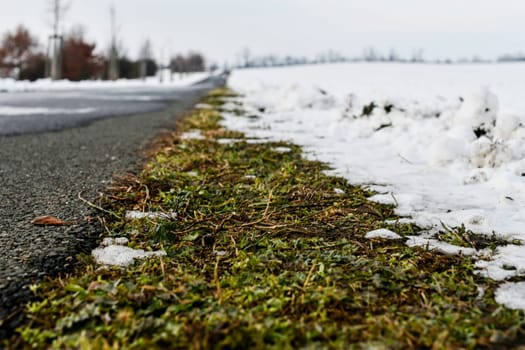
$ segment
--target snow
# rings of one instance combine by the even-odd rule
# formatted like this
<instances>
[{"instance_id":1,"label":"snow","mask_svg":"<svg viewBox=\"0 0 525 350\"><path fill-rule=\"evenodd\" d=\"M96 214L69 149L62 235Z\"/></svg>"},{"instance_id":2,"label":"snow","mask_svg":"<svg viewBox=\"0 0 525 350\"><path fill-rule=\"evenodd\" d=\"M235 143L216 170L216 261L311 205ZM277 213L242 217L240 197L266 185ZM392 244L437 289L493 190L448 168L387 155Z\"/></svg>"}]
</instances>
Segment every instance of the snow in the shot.
<instances>
[{"instance_id":1,"label":"snow","mask_svg":"<svg viewBox=\"0 0 525 350\"><path fill-rule=\"evenodd\" d=\"M190 85L198 82L208 77L210 74L209 72L195 73L186 75L182 78L177 76L173 80L165 79L161 83L158 77L149 77L145 80L137 79L120 79L116 81L90 80L75 82L67 80L52 81L51 79L41 79L34 82L26 81L20 81L10 78L0 78L0 92L16 92L39 91L63 91L80 90L117 89L121 91L127 89L132 90L146 88L156 88L161 89L179 87Z\"/></svg>"},{"instance_id":2,"label":"snow","mask_svg":"<svg viewBox=\"0 0 525 350\"><path fill-rule=\"evenodd\" d=\"M525 282L510 283L510 282L501 285L498 289L495 294L495 301L511 309L518 309L525 310Z\"/></svg>"},{"instance_id":3,"label":"snow","mask_svg":"<svg viewBox=\"0 0 525 350\"><path fill-rule=\"evenodd\" d=\"M288 153L292 151L289 147L285 147L281 146L280 147L276 147L273 149L275 152L282 153Z\"/></svg>"},{"instance_id":4,"label":"snow","mask_svg":"<svg viewBox=\"0 0 525 350\"><path fill-rule=\"evenodd\" d=\"M47 115L66 114L86 114L94 112L96 110L93 108L80 108L60 109L56 108L28 107L2 106L0 106L0 115L20 115L43 114Z\"/></svg>"},{"instance_id":5,"label":"snow","mask_svg":"<svg viewBox=\"0 0 525 350\"><path fill-rule=\"evenodd\" d=\"M478 273L486 277L499 281L501 281L511 277L525 277L525 246L521 246L511 244L497 248L490 260L479 260L475 263L478 269Z\"/></svg>"},{"instance_id":6,"label":"snow","mask_svg":"<svg viewBox=\"0 0 525 350\"><path fill-rule=\"evenodd\" d=\"M339 188L334 188L334 192L337 194L341 195L345 194L345 191Z\"/></svg>"},{"instance_id":7,"label":"snow","mask_svg":"<svg viewBox=\"0 0 525 350\"><path fill-rule=\"evenodd\" d=\"M126 267L131 264L137 259L143 259L158 256L164 256L167 254L163 251L153 251L147 252L142 249L134 249L126 246L129 242L127 238L120 237L118 238L105 238L101 244L101 246L93 250L92 254L96 262L103 265Z\"/></svg>"},{"instance_id":8,"label":"snow","mask_svg":"<svg viewBox=\"0 0 525 350\"><path fill-rule=\"evenodd\" d=\"M411 247L422 247L428 250L432 250L447 255L461 255L470 256L474 255L478 253L475 249L466 247L462 247L454 245L449 243L426 237L416 236L409 236L406 244Z\"/></svg>"},{"instance_id":9,"label":"snow","mask_svg":"<svg viewBox=\"0 0 525 350\"><path fill-rule=\"evenodd\" d=\"M205 138L204 134L203 136L200 130L191 130L186 132L185 132L180 135L180 138L184 140L201 140L205 139Z\"/></svg>"},{"instance_id":10,"label":"snow","mask_svg":"<svg viewBox=\"0 0 525 350\"><path fill-rule=\"evenodd\" d=\"M173 212L145 212L134 210L130 210L132 211L127 211L125 214L125 218L129 220L142 219L153 219L151 220L160 219L174 219L177 217L177 213Z\"/></svg>"},{"instance_id":11,"label":"snow","mask_svg":"<svg viewBox=\"0 0 525 350\"><path fill-rule=\"evenodd\" d=\"M86 114L97 112L98 108L68 108L28 107L18 106L16 102L25 92L47 92L51 100L55 92L65 93L72 98L89 99L94 96L97 100L138 101L159 101L165 98L164 92L169 93L178 88L185 87L198 82L215 73L194 73L186 75L182 79L178 77L172 81L167 78L162 84L157 77L150 77L143 81L138 79L132 80L124 79L113 81L92 80L76 82L66 80L54 81L47 79L38 80L34 82L24 81L19 81L9 78L0 78L0 93L8 93L19 94L13 103L9 97L3 98L0 107L0 115L5 116L35 115Z\"/></svg>"},{"instance_id":12,"label":"snow","mask_svg":"<svg viewBox=\"0 0 525 350\"><path fill-rule=\"evenodd\" d=\"M302 146L307 158L327 162L332 168L330 174L344 177L354 184L367 186L378 193L371 199L396 206L396 214L435 234L443 224L449 227L463 226L476 233L515 242L525 242L525 98L521 95L525 87L525 64L448 65L381 63L363 64L352 63L233 71L229 85L243 95L234 102L242 102L249 118L226 112L224 127L244 132L249 138L271 141L288 141ZM485 253L439 241L435 235L408 238L407 244L424 246L447 254L473 255L478 261L479 274L499 280L522 274L524 268L517 250L525 251L518 246L499 247L492 256L490 262L485 261Z\"/></svg>"},{"instance_id":13,"label":"snow","mask_svg":"<svg viewBox=\"0 0 525 350\"><path fill-rule=\"evenodd\" d=\"M402 239L402 237L396 233L387 229L379 229L377 230L371 231L365 234L365 238L370 239L378 238L387 239Z\"/></svg>"}]
</instances>

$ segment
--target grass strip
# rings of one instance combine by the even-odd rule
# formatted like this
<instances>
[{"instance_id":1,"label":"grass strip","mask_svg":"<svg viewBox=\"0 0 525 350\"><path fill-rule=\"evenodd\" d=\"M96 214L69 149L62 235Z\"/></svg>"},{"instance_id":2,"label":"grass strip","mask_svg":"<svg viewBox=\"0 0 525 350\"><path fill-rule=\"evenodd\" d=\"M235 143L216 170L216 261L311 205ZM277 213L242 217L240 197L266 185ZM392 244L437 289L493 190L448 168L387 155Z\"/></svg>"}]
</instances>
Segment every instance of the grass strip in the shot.
<instances>
[{"instance_id":1,"label":"grass strip","mask_svg":"<svg viewBox=\"0 0 525 350\"><path fill-rule=\"evenodd\" d=\"M137 262L126 268L98 267L90 256L83 256L84 264L73 274L48 281L32 288L40 300L28 305L29 324L5 345L11 347L103 349L265 349L434 348L510 348L522 342L525 329L523 312L505 309L494 302L495 283L473 274L473 262L469 257L443 255L405 246L402 240L365 239L364 235L373 229L388 228L402 235L413 234L418 229L410 225L385 224L397 220L392 207L371 202L367 198L373 194L342 179L325 175L326 165L303 159L300 147L287 143L251 143L240 133L226 130L220 126L222 104L234 95L228 90L216 90L203 101L208 107L194 111L179 121L178 132L163 139L141 174L123 176L108 189L102 207L117 215L105 217L108 235L129 238L130 246L150 250L164 249L168 255ZM126 210L177 213L176 218L167 217L124 220ZM186 138L184 133L197 131L200 138ZM242 118L242 105L237 112Z\"/></svg>"}]
</instances>

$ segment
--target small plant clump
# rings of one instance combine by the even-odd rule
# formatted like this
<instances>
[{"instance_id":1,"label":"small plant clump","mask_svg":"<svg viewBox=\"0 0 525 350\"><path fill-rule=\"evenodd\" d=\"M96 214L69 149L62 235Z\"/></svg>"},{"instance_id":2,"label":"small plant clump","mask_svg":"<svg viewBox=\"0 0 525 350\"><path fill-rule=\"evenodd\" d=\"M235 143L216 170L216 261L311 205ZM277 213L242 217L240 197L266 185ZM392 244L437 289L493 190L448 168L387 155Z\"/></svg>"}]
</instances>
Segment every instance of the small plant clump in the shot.
<instances>
[{"instance_id":1,"label":"small plant clump","mask_svg":"<svg viewBox=\"0 0 525 350\"><path fill-rule=\"evenodd\" d=\"M402 235L414 234L417 228L406 224L385 224L396 220L392 207L371 202L367 199L372 193L349 184L343 179L325 175L326 165L303 159L300 147L287 143L251 143L242 134L221 128L219 108L233 94L227 90L216 90L204 102L207 108L193 111L179 122L178 131L162 145L140 174L122 177L106 193L104 208L115 215L106 217L108 235L128 237L131 246L148 250L164 250L167 255L137 262L126 268L99 267L86 255L83 266L73 274L45 282L33 288L40 300L27 306L30 322L5 346L26 348L137 349L322 349L376 348L393 349L420 348L506 348L522 342L525 329L523 312L502 308L493 301L495 283L472 274L474 262L468 257L442 255L417 248L408 248L401 240L364 239L366 232L385 227ZM176 217L124 219L127 210L176 213ZM204 136L197 139L183 138L184 132L197 130ZM471 240L463 233L449 234L455 239Z\"/></svg>"}]
</instances>

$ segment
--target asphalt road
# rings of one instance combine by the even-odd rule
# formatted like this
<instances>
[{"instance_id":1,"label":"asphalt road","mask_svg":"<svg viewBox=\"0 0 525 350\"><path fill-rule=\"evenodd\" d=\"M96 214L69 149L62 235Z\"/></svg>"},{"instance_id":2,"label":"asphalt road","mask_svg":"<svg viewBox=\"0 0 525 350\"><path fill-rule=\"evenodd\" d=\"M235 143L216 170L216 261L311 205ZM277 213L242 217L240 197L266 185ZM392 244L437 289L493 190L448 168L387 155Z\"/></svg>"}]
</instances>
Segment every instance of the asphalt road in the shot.
<instances>
[{"instance_id":1,"label":"asphalt road","mask_svg":"<svg viewBox=\"0 0 525 350\"><path fill-rule=\"evenodd\" d=\"M216 77L188 87L183 88L173 87L158 87L150 86L101 88L77 90L37 91L5 93L0 93L0 136L5 136L54 131L86 124L98 119L113 116L119 116L156 111L161 109L171 102L184 99L191 90L199 90L217 83L222 78Z\"/></svg>"},{"instance_id":2,"label":"asphalt road","mask_svg":"<svg viewBox=\"0 0 525 350\"><path fill-rule=\"evenodd\" d=\"M93 210L77 198L81 191L85 198L92 200L107 186L113 176L136 169L141 159L140 150L158 133L172 128L176 117L193 106L210 88L224 84L224 78L216 78L184 89L129 91L96 91L88 92L68 91L53 93L13 93L0 94L0 110L3 105L32 108L50 108L64 110L59 114L39 114L0 117L0 157L0 338L8 336L23 319L23 309L26 302L33 297L28 285L39 281L46 276L52 276L72 268L77 252L90 252L103 232L97 221L62 227L38 227L31 224L33 218L43 215L52 215L65 220L78 220L93 214ZM66 113L75 109L89 109L87 113Z\"/></svg>"}]
</instances>

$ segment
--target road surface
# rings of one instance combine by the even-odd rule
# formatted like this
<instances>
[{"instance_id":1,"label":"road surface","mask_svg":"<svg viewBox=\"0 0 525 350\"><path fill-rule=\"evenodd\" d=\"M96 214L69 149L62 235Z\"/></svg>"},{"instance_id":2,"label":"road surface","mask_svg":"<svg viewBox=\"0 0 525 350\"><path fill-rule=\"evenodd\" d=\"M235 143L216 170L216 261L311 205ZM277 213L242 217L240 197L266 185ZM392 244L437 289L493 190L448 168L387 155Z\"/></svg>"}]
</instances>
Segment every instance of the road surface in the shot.
<instances>
[{"instance_id":1,"label":"road surface","mask_svg":"<svg viewBox=\"0 0 525 350\"><path fill-rule=\"evenodd\" d=\"M65 220L79 220L94 213L91 209L77 198L81 191L84 197L92 200L111 182L112 176L136 169L140 158L139 151L152 137L166 129L172 128L176 117L193 106L210 88L225 83L223 76L183 89L149 89L129 91L103 90L83 92L79 91L12 93L0 94L0 112L8 106L17 110L23 109L34 114L0 116L0 338L7 336L23 319L23 306L33 296L27 287L47 276L52 276L71 268L75 262L75 255L79 252L91 252L103 230L96 221L63 227L38 227L31 224L33 218L43 215L53 215ZM61 112L56 114L49 113L49 109Z\"/></svg>"}]
</instances>

